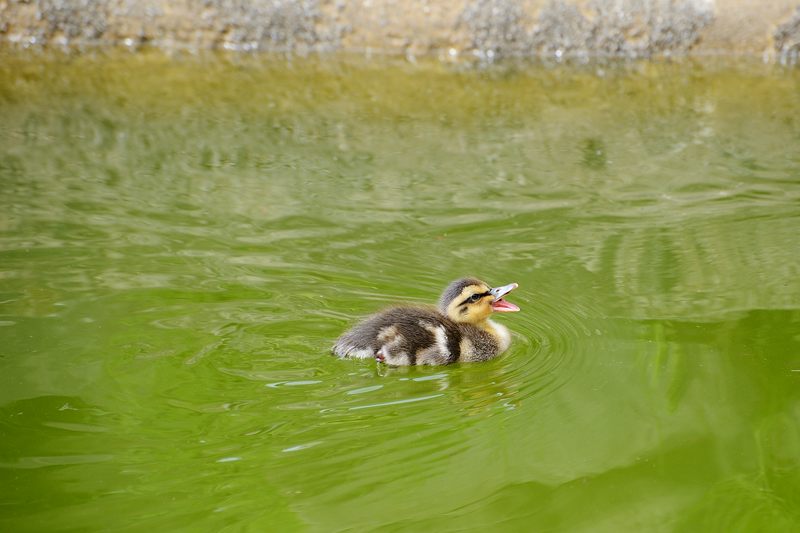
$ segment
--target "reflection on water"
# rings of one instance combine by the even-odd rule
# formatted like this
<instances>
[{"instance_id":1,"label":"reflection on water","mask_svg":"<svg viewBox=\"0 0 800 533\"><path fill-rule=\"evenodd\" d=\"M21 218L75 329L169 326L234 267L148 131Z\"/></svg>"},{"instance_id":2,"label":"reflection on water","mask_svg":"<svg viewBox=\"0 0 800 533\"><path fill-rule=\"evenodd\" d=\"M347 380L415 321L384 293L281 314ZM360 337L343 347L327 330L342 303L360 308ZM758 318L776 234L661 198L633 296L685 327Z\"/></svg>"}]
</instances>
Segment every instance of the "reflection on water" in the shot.
<instances>
[{"instance_id":1,"label":"reflection on water","mask_svg":"<svg viewBox=\"0 0 800 533\"><path fill-rule=\"evenodd\" d=\"M188 530L201 523L212 529L449 529L654 530L797 529L800 518L799 430L800 328L800 156L800 73L761 65L639 64L460 72L436 65L277 62L261 57L172 58L145 54L56 58L4 56L0 69L0 407L3 530L142 528ZM330 343L355 319L394 301L433 303L448 280L467 274L521 284L513 297L523 312L499 318L515 332L510 353L487 364L397 369L329 357Z\"/></svg>"}]
</instances>

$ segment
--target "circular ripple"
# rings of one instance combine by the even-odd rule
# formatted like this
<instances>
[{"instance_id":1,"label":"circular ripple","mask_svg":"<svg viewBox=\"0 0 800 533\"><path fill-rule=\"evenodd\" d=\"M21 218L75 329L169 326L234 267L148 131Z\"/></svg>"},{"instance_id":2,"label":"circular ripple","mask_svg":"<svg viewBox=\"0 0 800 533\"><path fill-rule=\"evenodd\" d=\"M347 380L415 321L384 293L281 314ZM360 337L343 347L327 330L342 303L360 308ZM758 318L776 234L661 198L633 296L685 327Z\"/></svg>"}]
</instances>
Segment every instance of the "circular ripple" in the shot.
<instances>
[{"instance_id":1,"label":"circular ripple","mask_svg":"<svg viewBox=\"0 0 800 533\"><path fill-rule=\"evenodd\" d=\"M544 397L559 389L580 372L589 354L599 348L600 322L605 319L601 310L583 301L571 300L561 294L539 291L535 300L524 307L524 319L513 326L515 333L515 343L524 345L523 355L514 358L511 374L519 377L522 384L517 398L522 399L533 396Z\"/></svg>"}]
</instances>

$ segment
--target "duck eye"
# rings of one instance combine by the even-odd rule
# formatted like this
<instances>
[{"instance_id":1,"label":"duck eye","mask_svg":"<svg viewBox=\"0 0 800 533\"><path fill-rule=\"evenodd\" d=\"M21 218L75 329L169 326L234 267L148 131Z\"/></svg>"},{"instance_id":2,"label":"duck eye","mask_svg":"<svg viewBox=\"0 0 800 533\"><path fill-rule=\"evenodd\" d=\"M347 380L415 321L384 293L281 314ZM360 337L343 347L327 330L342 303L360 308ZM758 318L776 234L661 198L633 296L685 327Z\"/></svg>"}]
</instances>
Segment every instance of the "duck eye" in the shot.
<instances>
[{"instance_id":1,"label":"duck eye","mask_svg":"<svg viewBox=\"0 0 800 533\"><path fill-rule=\"evenodd\" d=\"M480 299L482 295L480 294L473 294L473 295L469 297L468 301L471 303L475 303L476 302Z\"/></svg>"}]
</instances>

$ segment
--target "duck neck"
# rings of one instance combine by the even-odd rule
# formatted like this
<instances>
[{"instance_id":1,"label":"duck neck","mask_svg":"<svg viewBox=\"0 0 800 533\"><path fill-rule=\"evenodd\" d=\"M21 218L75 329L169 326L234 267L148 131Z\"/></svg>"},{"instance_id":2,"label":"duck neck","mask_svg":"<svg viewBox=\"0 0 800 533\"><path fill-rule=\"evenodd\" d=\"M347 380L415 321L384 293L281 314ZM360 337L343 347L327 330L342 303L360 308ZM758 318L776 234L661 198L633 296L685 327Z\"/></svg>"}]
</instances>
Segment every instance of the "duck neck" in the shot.
<instances>
[{"instance_id":1,"label":"duck neck","mask_svg":"<svg viewBox=\"0 0 800 533\"><path fill-rule=\"evenodd\" d=\"M492 337L496 339L500 352L505 351L510 345L511 338L509 330L504 326L493 321L488 318L475 325L479 328L489 333Z\"/></svg>"}]
</instances>

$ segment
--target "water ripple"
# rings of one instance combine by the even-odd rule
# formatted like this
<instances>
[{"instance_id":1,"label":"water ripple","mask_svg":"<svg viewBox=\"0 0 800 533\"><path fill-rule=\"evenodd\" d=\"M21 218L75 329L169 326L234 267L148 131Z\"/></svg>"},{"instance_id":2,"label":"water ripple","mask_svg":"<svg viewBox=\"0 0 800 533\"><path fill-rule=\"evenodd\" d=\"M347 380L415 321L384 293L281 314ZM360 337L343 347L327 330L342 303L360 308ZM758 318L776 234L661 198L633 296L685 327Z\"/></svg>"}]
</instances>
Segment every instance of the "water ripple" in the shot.
<instances>
[{"instance_id":1,"label":"water ripple","mask_svg":"<svg viewBox=\"0 0 800 533\"><path fill-rule=\"evenodd\" d=\"M534 396L542 400L565 385L584 368L588 358L596 350L599 331L598 326L604 319L601 307L588 305L583 297L581 301L571 300L562 294L540 287L533 298L523 308L524 320L514 325L515 341L524 346L524 353L520 354L518 349L513 349L514 354L509 377L521 383L519 393L514 396L514 401L521 401Z\"/></svg>"}]
</instances>

